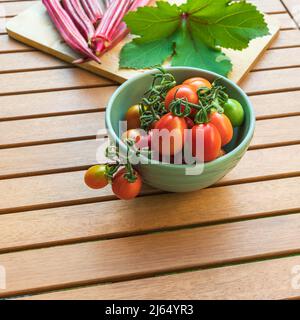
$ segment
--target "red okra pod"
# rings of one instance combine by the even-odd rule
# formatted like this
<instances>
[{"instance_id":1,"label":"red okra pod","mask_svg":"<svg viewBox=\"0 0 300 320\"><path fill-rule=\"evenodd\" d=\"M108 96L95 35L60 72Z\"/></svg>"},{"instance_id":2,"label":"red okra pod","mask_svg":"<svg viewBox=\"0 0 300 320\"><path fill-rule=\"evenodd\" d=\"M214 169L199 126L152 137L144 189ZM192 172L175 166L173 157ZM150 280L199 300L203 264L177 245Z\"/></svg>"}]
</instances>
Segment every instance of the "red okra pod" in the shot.
<instances>
[{"instance_id":1,"label":"red okra pod","mask_svg":"<svg viewBox=\"0 0 300 320\"><path fill-rule=\"evenodd\" d=\"M95 33L96 50L96 54L99 55L104 49L110 45L113 40L113 36L120 26L125 15L128 11L130 7L131 0L122 0L118 1L112 1L107 10L104 14L100 23Z\"/></svg>"},{"instance_id":2,"label":"red okra pod","mask_svg":"<svg viewBox=\"0 0 300 320\"><path fill-rule=\"evenodd\" d=\"M98 0L81 0L81 3L84 9L90 20L93 24L95 26L98 24L101 19L103 15L102 9Z\"/></svg>"},{"instance_id":3,"label":"red okra pod","mask_svg":"<svg viewBox=\"0 0 300 320\"><path fill-rule=\"evenodd\" d=\"M92 52L83 36L81 34L76 27L74 23L62 6L60 0L43 0L43 4L44 4L53 22L63 38L68 45L76 51L83 55L85 58L89 58L96 61L100 63L99 58Z\"/></svg>"},{"instance_id":4,"label":"red okra pod","mask_svg":"<svg viewBox=\"0 0 300 320\"><path fill-rule=\"evenodd\" d=\"M79 0L62 0L63 6L73 21L76 26L84 37L89 43L95 31L95 30L93 25L85 13L83 9Z\"/></svg>"}]
</instances>

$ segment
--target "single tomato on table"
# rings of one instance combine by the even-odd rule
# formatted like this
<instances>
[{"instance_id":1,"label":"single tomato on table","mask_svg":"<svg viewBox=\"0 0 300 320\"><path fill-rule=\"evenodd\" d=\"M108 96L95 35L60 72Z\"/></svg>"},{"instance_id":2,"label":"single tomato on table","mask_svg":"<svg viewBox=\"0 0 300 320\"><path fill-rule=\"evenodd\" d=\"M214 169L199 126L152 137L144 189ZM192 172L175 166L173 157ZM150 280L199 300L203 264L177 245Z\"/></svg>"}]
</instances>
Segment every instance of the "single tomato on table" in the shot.
<instances>
[{"instance_id":1,"label":"single tomato on table","mask_svg":"<svg viewBox=\"0 0 300 320\"><path fill-rule=\"evenodd\" d=\"M151 133L151 149L159 153L164 156L172 156L182 151L184 145L185 139L185 131L187 128L187 124L184 118L176 116L171 113L168 113L161 118L156 124L154 129Z\"/></svg>"},{"instance_id":2,"label":"single tomato on table","mask_svg":"<svg viewBox=\"0 0 300 320\"><path fill-rule=\"evenodd\" d=\"M232 140L233 136L233 128L231 123L228 117L224 114L222 114L216 111L214 111L209 115L209 119L212 124L217 128L220 134L222 142L222 146L226 145Z\"/></svg>"},{"instance_id":3,"label":"single tomato on table","mask_svg":"<svg viewBox=\"0 0 300 320\"><path fill-rule=\"evenodd\" d=\"M221 150L221 136L218 130L212 123L208 122L209 123L199 124L195 125L192 130L192 155L195 157L199 157L198 160L208 162L212 161L219 157ZM203 153L200 152L203 151Z\"/></svg>"},{"instance_id":4,"label":"single tomato on table","mask_svg":"<svg viewBox=\"0 0 300 320\"><path fill-rule=\"evenodd\" d=\"M108 184L108 180L106 176L106 166L104 165L96 165L90 168L89 168L85 174L84 180L86 184L86 185L92 189L100 189L106 187Z\"/></svg>"},{"instance_id":5,"label":"single tomato on table","mask_svg":"<svg viewBox=\"0 0 300 320\"><path fill-rule=\"evenodd\" d=\"M165 106L168 111L169 107L172 102L177 99L182 99L186 100L186 101L194 104L198 104L199 101L198 96L196 90L192 87L188 85L178 85L170 90L167 95L165 99ZM192 110L192 115L195 115L197 112L197 110L193 109ZM181 109L184 110L184 106L182 105Z\"/></svg>"},{"instance_id":6,"label":"single tomato on table","mask_svg":"<svg viewBox=\"0 0 300 320\"><path fill-rule=\"evenodd\" d=\"M134 172L136 179L134 182L130 182L126 177L126 171L125 169L121 169L114 177L112 183L112 190L117 197L122 200L129 200L133 199L138 196L141 190L142 186L142 180L140 175L136 172Z\"/></svg>"}]
</instances>

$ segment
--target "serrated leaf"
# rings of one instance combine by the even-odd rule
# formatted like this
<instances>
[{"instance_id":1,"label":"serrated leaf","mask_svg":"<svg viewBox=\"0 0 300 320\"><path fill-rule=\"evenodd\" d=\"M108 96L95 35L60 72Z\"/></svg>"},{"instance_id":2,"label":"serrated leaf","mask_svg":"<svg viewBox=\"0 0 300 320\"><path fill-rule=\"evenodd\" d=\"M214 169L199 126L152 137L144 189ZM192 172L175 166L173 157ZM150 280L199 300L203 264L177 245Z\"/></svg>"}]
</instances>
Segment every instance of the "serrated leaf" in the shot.
<instances>
[{"instance_id":1,"label":"serrated leaf","mask_svg":"<svg viewBox=\"0 0 300 320\"><path fill-rule=\"evenodd\" d=\"M187 66L200 68L215 72L222 75L227 76L232 69L232 64L229 58L219 49L214 49L207 46L201 40L197 40L193 39L187 28L184 27L180 30L179 30L175 39L176 43L176 54L173 56L172 63L173 66Z\"/></svg>"},{"instance_id":2,"label":"serrated leaf","mask_svg":"<svg viewBox=\"0 0 300 320\"><path fill-rule=\"evenodd\" d=\"M133 41L129 43L124 46L121 52L120 61L120 67L123 68L141 69L154 67L162 65L165 60L173 54L173 41L166 39L161 39L153 42L147 43L140 43Z\"/></svg>"},{"instance_id":3,"label":"serrated leaf","mask_svg":"<svg viewBox=\"0 0 300 320\"><path fill-rule=\"evenodd\" d=\"M224 5L226 5L232 1L230 0L188 0L187 2L182 4L180 7L182 11L190 15L195 14L200 11L208 13L209 12L222 9L224 8Z\"/></svg>"},{"instance_id":4,"label":"serrated leaf","mask_svg":"<svg viewBox=\"0 0 300 320\"><path fill-rule=\"evenodd\" d=\"M208 6L203 9L193 13L189 17L189 27L194 31L194 36L203 41L212 47L219 46L225 48L229 48L237 50L241 50L248 47L250 41L255 38L264 36L269 34L269 31L263 15L257 9L254 5L244 2L231 2L228 5L228 0L218 0L219 2L215 5Z\"/></svg>"},{"instance_id":5,"label":"serrated leaf","mask_svg":"<svg viewBox=\"0 0 300 320\"><path fill-rule=\"evenodd\" d=\"M141 43L155 41L169 36L174 33L179 26L180 20L180 9L176 5L172 5L167 2L157 2L157 7L140 7L137 11L129 12L126 16L124 20L129 28L132 34L140 36L139 40L135 40Z\"/></svg>"}]
</instances>

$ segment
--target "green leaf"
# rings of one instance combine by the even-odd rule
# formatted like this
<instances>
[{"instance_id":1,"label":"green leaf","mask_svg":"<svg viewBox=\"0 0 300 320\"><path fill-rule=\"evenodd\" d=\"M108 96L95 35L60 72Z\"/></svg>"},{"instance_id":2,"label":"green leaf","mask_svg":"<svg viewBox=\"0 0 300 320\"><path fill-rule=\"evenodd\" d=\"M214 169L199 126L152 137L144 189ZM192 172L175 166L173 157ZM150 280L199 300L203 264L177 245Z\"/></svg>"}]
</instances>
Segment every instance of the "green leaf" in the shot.
<instances>
[{"instance_id":1,"label":"green leaf","mask_svg":"<svg viewBox=\"0 0 300 320\"><path fill-rule=\"evenodd\" d=\"M126 15L125 20L132 33L138 36L132 43L126 45L121 53L120 62L121 67L140 69L153 67L162 64L168 57L172 56L172 65L191 66L202 68L226 75L231 71L232 65L229 58L222 52L220 48L229 48L239 50L246 48L251 40L269 34L268 27L264 20L264 16L257 10L255 6L244 1L220 0L189 0L181 6L171 5L167 2L157 2L157 7L143 7Z\"/></svg>"},{"instance_id":2,"label":"green leaf","mask_svg":"<svg viewBox=\"0 0 300 320\"><path fill-rule=\"evenodd\" d=\"M120 61L120 67L123 68L141 69L155 67L161 65L166 59L172 55L173 51L173 41L166 39L162 39L147 43L139 43L135 41L130 42L124 46L121 52Z\"/></svg>"},{"instance_id":3,"label":"green leaf","mask_svg":"<svg viewBox=\"0 0 300 320\"><path fill-rule=\"evenodd\" d=\"M229 58L219 49L211 48L206 46L201 40L197 40L193 39L187 28L183 26L178 32L175 39L176 45L176 52L172 60L172 66L187 66L200 68L215 72L222 75L227 76L232 69L232 65Z\"/></svg>"},{"instance_id":4,"label":"green leaf","mask_svg":"<svg viewBox=\"0 0 300 320\"><path fill-rule=\"evenodd\" d=\"M124 20L129 28L132 34L140 36L139 40L135 40L141 43L144 42L149 42L157 40L168 37L172 34L178 29L180 22L180 16L181 12L179 8L175 5L171 5L167 2L157 2L157 7L141 7L136 11L130 12L126 15Z\"/></svg>"},{"instance_id":5,"label":"green leaf","mask_svg":"<svg viewBox=\"0 0 300 320\"><path fill-rule=\"evenodd\" d=\"M241 50L248 47L250 41L255 38L264 36L269 34L269 30L263 16L254 5L244 2L231 2L227 0L219 0L217 1L211 0L209 1L217 4L208 5L201 10L196 11L189 16L189 26L192 31L193 29L194 36L203 41L212 47L219 46L225 48L229 48L237 50ZM203 2L200 0L196 0L196 2Z\"/></svg>"}]
</instances>

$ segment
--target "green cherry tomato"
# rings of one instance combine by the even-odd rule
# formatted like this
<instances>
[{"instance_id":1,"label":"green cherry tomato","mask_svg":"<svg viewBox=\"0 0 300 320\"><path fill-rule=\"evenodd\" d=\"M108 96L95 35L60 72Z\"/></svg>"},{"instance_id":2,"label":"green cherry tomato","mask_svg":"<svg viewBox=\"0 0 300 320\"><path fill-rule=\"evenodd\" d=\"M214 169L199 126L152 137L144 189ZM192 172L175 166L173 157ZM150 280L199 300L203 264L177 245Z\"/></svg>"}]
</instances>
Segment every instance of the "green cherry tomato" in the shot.
<instances>
[{"instance_id":1,"label":"green cherry tomato","mask_svg":"<svg viewBox=\"0 0 300 320\"><path fill-rule=\"evenodd\" d=\"M232 99L228 99L227 103L224 106L224 111L225 115L229 118L231 122L234 127L238 127L242 125L244 121L244 111L242 105L236 100Z\"/></svg>"}]
</instances>

